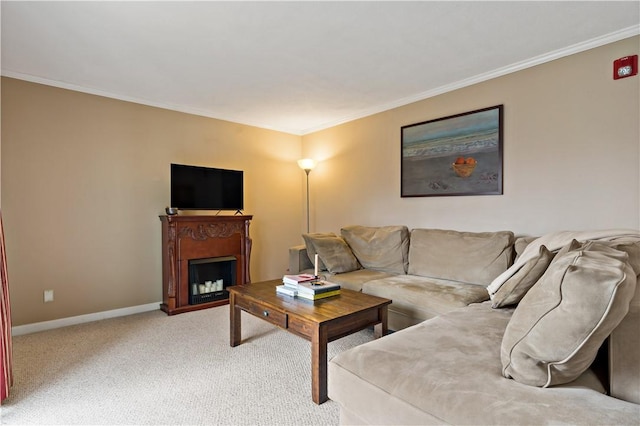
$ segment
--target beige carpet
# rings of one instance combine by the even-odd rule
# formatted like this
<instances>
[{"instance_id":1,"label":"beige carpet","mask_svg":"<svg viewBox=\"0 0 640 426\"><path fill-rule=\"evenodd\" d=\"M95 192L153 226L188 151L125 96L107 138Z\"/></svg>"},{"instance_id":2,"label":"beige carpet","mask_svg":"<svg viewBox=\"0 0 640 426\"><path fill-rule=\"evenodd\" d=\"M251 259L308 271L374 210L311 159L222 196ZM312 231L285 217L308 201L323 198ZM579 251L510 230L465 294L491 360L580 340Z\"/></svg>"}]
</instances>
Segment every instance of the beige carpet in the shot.
<instances>
[{"instance_id":1,"label":"beige carpet","mask_svg":"<svg viewBox=\"0 0 640 426\"><path fill-rule=\"evenodd\" d=\"M271 425L338 424L339 408L332 400L318 406L311 401L310 343L243 312L242 317L243 343L235 348L229 347L229 306L214 308L170 317L158 311L105 320L38 333L13 337L15 382L10 396L1 407L1 424L220 424ZM349 348L373 339L373 330L365 330L329 344L329 358Z\"/></svg>"}]
</instances>

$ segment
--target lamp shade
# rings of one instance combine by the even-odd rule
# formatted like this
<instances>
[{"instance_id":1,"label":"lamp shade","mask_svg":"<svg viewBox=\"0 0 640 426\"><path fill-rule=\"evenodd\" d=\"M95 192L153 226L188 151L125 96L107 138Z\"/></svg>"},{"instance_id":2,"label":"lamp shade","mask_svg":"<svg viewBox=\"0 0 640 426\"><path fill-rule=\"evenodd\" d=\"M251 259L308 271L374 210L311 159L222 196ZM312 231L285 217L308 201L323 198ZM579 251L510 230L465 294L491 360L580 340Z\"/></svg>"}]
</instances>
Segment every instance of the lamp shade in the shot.
<instances>
[{"instance_id":1,"label":"lamp shade","mask_svg":"<svg viewBox=\"0 0 640 426\"><path fill-rule=\"evenodd\" d=\"M306 171L310 171L311 170L315 167L317 163L315 160L306 158L308 159L304 159L298 160L298 164L300 168Z\"/></svg>"}]
</instances>

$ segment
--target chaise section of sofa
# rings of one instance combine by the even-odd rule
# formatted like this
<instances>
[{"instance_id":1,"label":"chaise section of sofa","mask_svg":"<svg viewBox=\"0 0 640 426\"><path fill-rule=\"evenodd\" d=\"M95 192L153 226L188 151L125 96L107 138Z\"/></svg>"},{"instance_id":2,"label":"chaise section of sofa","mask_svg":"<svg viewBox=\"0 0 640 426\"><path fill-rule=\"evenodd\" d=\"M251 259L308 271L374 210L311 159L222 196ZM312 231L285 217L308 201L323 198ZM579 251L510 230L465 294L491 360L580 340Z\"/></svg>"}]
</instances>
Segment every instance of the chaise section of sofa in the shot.
<instances>
[{"instance_id":1,"label":"chaise section of sofa","mask_svg":"<svg viewBox=\"0 0 640 426\"><path fill-rule=\"evenodd\" d=\"M337 355L329 363L329 397L340 405L340 424L594 424L637 425L640 420L640 264L640 232L607 232L588 233L601 240L572 240L574 233L554 234L535 239L529 249L523 250L526 244L516 244L521 251L519 261L493 282L492 300L459 308ZM497 301L511 300L505 306Z\"/></svg>"},{"instance_id":2,"label":"chaise section of sofa","mask_svg":"<svg viewBox=\"0 0 640 426\"><path fill-rule=\"evenodd\" d=\"M422 425L461 424L609 424L614 425L637 424L640 417L640 406L608 396L592 370L587 370L577 381L551 388L529 386L503 377L501 373L500 350L503 335L514 309L492 309L490 301L458 309L352 349L336 356L329 362L329 397L340 405L340 424L418 424Z\"/></svg>"}]
</instances>

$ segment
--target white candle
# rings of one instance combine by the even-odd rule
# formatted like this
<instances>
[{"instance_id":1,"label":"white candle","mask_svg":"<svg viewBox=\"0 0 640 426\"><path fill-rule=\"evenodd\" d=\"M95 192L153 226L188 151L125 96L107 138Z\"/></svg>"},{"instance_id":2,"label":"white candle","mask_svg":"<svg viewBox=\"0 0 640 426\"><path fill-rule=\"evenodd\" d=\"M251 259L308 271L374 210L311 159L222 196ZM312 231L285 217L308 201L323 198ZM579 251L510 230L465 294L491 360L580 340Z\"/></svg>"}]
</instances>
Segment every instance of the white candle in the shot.
<instances>
[{"instance_id":1,"label":"white candle","mask_svg":"<svg viewBox=\"0 0 640 426\"><path fill-rule=\"evenodd\" d=\"M314 269L314 276L317 277L318 275L318 255L316 252L315 256Z\"/></svg>"}]
</instances>

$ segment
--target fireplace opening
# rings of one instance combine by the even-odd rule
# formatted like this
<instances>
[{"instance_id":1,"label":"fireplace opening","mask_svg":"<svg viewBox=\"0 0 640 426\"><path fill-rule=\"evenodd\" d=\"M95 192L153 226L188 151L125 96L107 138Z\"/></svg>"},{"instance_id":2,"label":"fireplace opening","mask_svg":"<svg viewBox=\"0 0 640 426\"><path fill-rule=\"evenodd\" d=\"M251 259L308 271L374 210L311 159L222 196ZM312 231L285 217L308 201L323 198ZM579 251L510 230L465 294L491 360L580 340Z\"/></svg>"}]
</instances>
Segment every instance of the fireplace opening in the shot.
<instances>
[{"instance_id":1,"label":"fireplace opening","mask_svg":"<svg viewBox=\"0 0 640 426\"><path fill-rule=\"evenodd\" d=\"M236 258L231 256L209 258L188 260L189 272L189 281L191 284L189 288L189 303L193 305L218 300L227 299L229 295L226 287L236 285Z\"/></svg>"}]
</instances>

